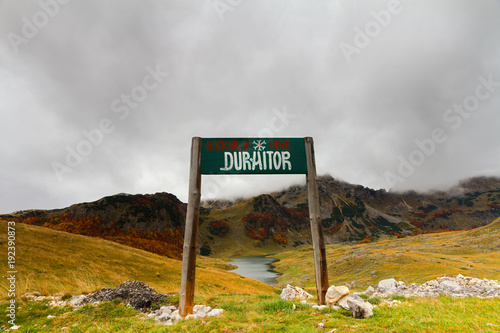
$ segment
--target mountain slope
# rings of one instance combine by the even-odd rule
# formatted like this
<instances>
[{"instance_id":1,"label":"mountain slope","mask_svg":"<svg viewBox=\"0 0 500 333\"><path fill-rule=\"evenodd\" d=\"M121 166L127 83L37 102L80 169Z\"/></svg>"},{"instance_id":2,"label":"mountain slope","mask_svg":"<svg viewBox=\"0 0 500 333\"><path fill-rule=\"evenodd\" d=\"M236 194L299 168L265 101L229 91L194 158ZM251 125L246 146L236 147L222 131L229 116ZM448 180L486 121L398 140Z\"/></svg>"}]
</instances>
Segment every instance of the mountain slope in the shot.
<instances>
[{"instance_id":1,"label":"mountain slope","mask_svg":"<svg viewBox=\"0 0 500 333\"><path fill-rule=\"evenodd\" d=\"M183 236L186 205L171 194L165 193L158 193L150 195L133 195L121 194L105 197L94 202L75 204L65 209L49 210L37 210L23 211L0 216L5 219L32 225L42 226L57 230L95 237L99 237L172 258L180 259L182 252Z\"/></svg>"},{"instance_id":2,"label":"mountain slope","mask_svg":"<svg viewBox=\"0 0 500 333\"><path fill-rule=\"evenodd\" d=\"M479 278L500 279L500 217L490 224L473 230L455 231L419 235L414 237L398 238L385 238L371 243L359 244L336 244L327 246L326 253L330 283L334 285L342 285L349 284L353 289L364 290L370 285L375 285L382 279L394 277L399 281L410 283L423 283L442 275L453 276L460 274ZM274 264L277 271L283 274L278 280L281 285L288 284L298 284L305 285L310 293L315 291L315 282L314 263L312 248L304 246L272 256L280 260Z\"/></svg>"},{"instance_id":3,"label":"mountain slope","mask_svg":"<svg viewBox=\"0 0 500 333\"><path fill-rule=\"evenodd\" d=\"M377 215L384 219L395 223L410 223L417 228L425 230L455 230L479 227L500 216L500 179L483 177L475 178L463 181L458 185L445 192L417 193L412 191L403 193L390 193L383 190L375 190L358 185L354 185L339 181L329 176L324 176L318 178L318 186L320 194L321 216L326 223L338 222L333 226L339 228L338 223L342 222L347 229L350 224L349 220L338 216L338 211L353 209L362 209L362 205L372 208L371 212L372 217L367 220L377 220ZM272 194L277 201L288 207L303 205L307 202L307 193L305 185L301 186L293 186L283 191L277 192ZM410 232L402 224L399 227Z\"/></svg>"},{"instance_id":4,"label":"mountain slope","mask_svg":"<svg viewBox=\"0 0 500 333\"><path fill-rule=\"evenodd\" d=\"M92 292L102 288L115 288L125 280L139 280L148 284L161 293L179 293L182 262L105 240L62 232L45 228L23 224L16 224L16 264L17 276L16 289L18 296L27 292L38 291L43 294L68 293L76 294ZM196 281L196 295L210 296L230 292L274 295L273 287L225 270L233 267L220 260L200 256L197 260ZM0 233L2 240L7 238L7 222L0 220ZM0 285L3 297L7 297L8 280L2 278ZM4 272L9 271L6 260L1 260L0 269ZM1 241L0 246L3 253L7 253L7 242Z\"/></svg>"},{"instance_id":5,"label":"mountain slope","mask_svg":"<svg viewBox=\"0 0 500 333\"><path fill-rule=\"evenodd\" d=\"M366 242L388 235L405 236L429 231L456 230L480 227L500 216L500 179L482 177L467 180L445 192L418 193L414 192L394 193L372 189L339 181L329 176L323 176L318 179L321 218L327 244L347 241ZM182 251L186 206L172 194L157 193L148 195L132 195L120 194L103 198L94 202L76 204L64 209L23 211L0 216L2 218L74 233L103 238L172 258L180 259ZM245 200L239 199L233 202L228 200L204 202L200 212L199 253L205 255L228 256L275 253L311 242L308 212L307 191L305 185L295 185L281 191Z\"/></svg>"}]
</instances>

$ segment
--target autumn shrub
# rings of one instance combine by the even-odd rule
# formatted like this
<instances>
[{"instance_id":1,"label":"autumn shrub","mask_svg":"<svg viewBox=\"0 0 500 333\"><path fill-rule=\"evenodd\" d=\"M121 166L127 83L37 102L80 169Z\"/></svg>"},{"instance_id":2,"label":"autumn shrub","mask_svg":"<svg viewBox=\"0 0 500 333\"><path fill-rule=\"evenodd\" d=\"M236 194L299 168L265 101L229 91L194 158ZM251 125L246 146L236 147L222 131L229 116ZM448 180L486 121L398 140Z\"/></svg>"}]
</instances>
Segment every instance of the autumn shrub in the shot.
<instances>
[{"instance_id":1,"label":"autumn shrub","mask_svg":"<svg viewBox=\"0 0 500 333\"><path fill-rule=\"evenodd\" d=\"M246 236L252 239L261 240L267 239L271 236L287 230L288 224L284 221L271 214L248 213L242 217L242 221L245 226L245 232ZM278 239L282 239L282 237Z\"/></svg>"},{"instance_id":2,"label":"autumn shrub","mask_svg":"<svg viewBox=\"0 0 500 333\"><path fill-rule=\"evenodd\" d=\"M117 223L113 222L108 225L99 216L91 215L81 218L67 213L54 217L31 217L18 221L20 222L35 225L39 225L56 230L77 234L105 239L171 258L180 259L182 254L183 238L183 230L179 227L172 229L167 229L160 231L146 231L134 228L125 231L119 227Z\"/></svg>"},{"instance_id":3,"label":"autumn shrub","mask_svg":"<svg viewBox=\"0 0 500 333\"><path fill-rule=\"evenodd\" d=\"M218 236L222 238L228 233L230 229L229 225L226 221L222 220L215 220L211 222L210 222L208 230L213 235Z\"/></svg>"},{"instance_id":4,"label":"autumn shrub","mask_svg":"<svg viewBox=\"0 0 500 333\"><path fill-rule=\"evenodd\" d=\"M364 239L363 240L362 239L360 243L369 243L373 241L372 237L370 235L366 235Z\"/></svg>"},{"instance_id":5,"label":"autumn shrub","mask_svg":"<svg viewBox=\"0 0 500 333\"><path fill-rule=\"evenodd\" d=\"M288 243L287 234L285 232L281 232L277 234L272 235L274 236L273 237L274 242L278 243L279 244L285 245Z\"/></svg>"}]
</instances>

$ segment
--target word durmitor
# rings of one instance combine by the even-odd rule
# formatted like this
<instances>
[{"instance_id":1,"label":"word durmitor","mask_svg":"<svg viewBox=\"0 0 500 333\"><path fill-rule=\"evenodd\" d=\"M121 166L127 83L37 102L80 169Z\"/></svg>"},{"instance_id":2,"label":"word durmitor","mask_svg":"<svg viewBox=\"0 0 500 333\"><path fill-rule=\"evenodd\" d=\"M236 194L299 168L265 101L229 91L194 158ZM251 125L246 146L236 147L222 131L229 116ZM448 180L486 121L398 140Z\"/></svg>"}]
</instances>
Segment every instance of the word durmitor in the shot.
<instances>
[{"instance_id":1,"label":"word durmitor","mask_svg":"<svg viewBox=\"0 0 500 333\"><path fill-rule=\"evenodd\" d=\"M290 152L286 151L254 151L252 155L246 151L241 152L224 152L224 167L219 169L222 171L239 170L274 170L288 170L292 170L292 165L289 160L290 156Z\"/></svg>"}]
</instances>

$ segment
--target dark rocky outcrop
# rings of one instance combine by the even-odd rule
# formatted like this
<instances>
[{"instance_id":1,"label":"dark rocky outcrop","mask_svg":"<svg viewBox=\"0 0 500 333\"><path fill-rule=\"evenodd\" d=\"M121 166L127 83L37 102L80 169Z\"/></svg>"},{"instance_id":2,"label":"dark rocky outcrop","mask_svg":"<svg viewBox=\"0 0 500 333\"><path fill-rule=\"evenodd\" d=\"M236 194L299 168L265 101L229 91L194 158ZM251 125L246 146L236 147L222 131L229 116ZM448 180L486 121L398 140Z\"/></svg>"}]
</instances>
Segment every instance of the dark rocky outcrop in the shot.
<instances>
[{"instance_id":1,"label":"dark rocky outcrop","mask_svg":"<svg viewBox=\"0 0 500 333\"><path fill-rule=\"evenodd\" d=\"M145 312L150 308L152 304L157 303L168 297L169 295L157 293L154 289L143 282L139 281L126 281L114 289L106 288L92 294L86 295L81 302L80 305L91 303L109 301L116 299L121 299L126 304L137 310Z\"/></svg>"}]
</instances>

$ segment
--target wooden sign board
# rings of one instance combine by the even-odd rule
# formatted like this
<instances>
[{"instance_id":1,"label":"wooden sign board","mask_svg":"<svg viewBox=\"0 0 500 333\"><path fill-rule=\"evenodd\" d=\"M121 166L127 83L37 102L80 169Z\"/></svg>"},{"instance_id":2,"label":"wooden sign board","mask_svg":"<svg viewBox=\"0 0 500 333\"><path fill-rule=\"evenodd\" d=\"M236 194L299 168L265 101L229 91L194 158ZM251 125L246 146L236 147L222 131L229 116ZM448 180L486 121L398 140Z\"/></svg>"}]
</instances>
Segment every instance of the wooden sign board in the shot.
<instances>
[{"instance_id":1,"label":"wooden sign board","mask_svg":"<svg viewBox=\"0 0 500 333\"><path fill-rule=\"evenodd\" d=\"M201 174L307 174L307 168L304 138L203 138L201 150Z\"/></svg>"},{"instance_id":2,"label":"wooden sign board","mask_svg":"<svg viewBox=\"0 0 500 333\"><path fill-rule=\"evenodd\" d=\"M310 220L315 266L317 295L319 305L325 304L325 297L328 287L328 278L325 246L321 224L319 200L313 141L312 137L300 138L203 138L196 137L192 139L188 205L186 215L186 222L184 238L181 285L179 304L179 313L183 317L193 312L194 298L196 257L201 189L201 174L306 174Z\"/></svg>"}]
</instances>

